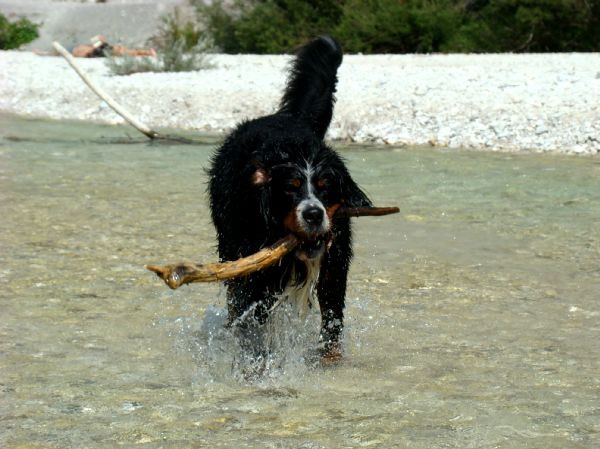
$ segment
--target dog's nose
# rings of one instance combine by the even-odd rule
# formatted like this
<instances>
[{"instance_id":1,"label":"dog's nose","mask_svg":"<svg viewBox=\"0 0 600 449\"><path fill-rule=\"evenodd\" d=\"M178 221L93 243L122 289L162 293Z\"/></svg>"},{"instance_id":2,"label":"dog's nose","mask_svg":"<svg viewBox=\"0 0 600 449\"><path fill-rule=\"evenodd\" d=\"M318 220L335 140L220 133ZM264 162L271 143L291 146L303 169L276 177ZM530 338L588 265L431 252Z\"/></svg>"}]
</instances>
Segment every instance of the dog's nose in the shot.
<instances>
[{"instance_id":1,"label":"dog's nose","mask_svg":"<svg viewBox=\"0 0 600 449\"><path fill-rule=\"evenodd\" d=\"M318 207L313 206L306 209L302 212L302 216L305 221L309 224L314 225L319 225L323 221L324 213L322 209Z\"/></svg>"}]
</instances>

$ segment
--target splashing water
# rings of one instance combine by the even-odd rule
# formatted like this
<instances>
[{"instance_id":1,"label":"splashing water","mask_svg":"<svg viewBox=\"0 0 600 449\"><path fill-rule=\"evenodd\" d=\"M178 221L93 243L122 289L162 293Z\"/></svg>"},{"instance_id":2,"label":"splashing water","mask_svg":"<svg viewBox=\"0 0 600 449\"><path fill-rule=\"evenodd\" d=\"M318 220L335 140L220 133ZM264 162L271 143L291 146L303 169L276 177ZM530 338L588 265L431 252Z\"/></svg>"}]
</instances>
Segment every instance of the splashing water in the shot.
<instances>
[{"instance_id":1,"label":"splashing water","mask_svg":"<svg viewBox=\"0 0 600 449\"><path fill-rule=\"evenodd\" d=\"M277 308L263 326L249 317L243 326L227 326L227 313L226 309L211 305L206 310L201 320L194 318L180 318L183 322L180 331L176 337L179 345L191 354L198 368L197 376L205 382L227 381L267 383L291 376L302 376L310 369L314 369L318 361L317 346L319 331L319 315L312 312L306 320L298 320L297 311L286 305Z\"/></svg>"}]
</instances>

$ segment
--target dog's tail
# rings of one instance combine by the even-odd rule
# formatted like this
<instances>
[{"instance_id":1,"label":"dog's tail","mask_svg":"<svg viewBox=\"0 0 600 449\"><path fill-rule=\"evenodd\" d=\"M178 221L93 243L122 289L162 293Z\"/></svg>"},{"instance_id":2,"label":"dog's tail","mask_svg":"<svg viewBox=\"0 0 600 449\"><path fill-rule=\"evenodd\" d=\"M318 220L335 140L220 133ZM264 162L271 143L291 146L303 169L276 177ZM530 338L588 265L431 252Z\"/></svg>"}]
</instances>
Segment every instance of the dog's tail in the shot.
<instances>
[{"instance_id":1,"label":"dog's tail","mask_svg":"<svg viewBox=\"0 0 600 449\"><path fill-rule=\"evenodd\" d=\"M332 38L328 36L321 36L308 43L299 50L291 65L288 81L281 103L280 112L292 114L307 121L317 136L323 138L331 121L335 99L334 94L337 81L337 70L341 63L343 54L340 45Z\"/></svg>"}]
</instances>

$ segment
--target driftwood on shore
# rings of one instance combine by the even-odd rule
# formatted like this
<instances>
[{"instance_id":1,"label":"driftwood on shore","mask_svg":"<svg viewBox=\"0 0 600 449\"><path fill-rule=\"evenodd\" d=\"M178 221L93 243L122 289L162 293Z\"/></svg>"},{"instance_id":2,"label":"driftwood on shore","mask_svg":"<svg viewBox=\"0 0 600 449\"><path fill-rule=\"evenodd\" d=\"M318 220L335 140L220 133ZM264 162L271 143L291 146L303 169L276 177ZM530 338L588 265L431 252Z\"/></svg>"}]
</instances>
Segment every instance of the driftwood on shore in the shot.
<instances>
[{"instance_id":1,"label":"driftwood on shore","mask_svg":"<svg viewBox=\"0 0 600 449\"><path fill-rule=\"evenodd\" d=\"M179 136L173 136L161 134L146 125L136 118L112 97L92 80L76 61L74 57L59 43L55 41L52 45L58 53L66 60L88 87L114 111L138 131L143 134L154 142L170 144L201 144L205 142L199 140L191 139Z\"/></svg>"},{"instance_id":2,"label":"driftwood on shore","mask_svg":"<svg viewBox=\"0 0 600 449\"><path fill-rule=\"evenodd\" d=\"M295 248L300 242L296 236L290 234L269 247L263 249L252 255L233 261L205 264L197 264L190 262L182 262L166 265L146 265L145 268L157 274L172 290L186 284L198 282L215 282L248 275L266 268L274 264ZM380 216L398 213L400 208L394 207L367 207L363 208L342 208L337 211L336 215L349 217L372 216Z\"/></svg>"},{"instance_id":3,"label":"driftwood on shore","mask_svg":"<svg viewBox=\"0 0 600 449\"><path fill-rule=\"evenodd\" d=\"M151 139L162 138L160 134L147 126L134 117L130 113L99 86L89 77L77 63L72 55L59 43L55 41L53 42L53 46L58 53L64 58L91 90L99 97L108 104L109 107L122 117L130 124L139 131Z\"/></svg>"}]
</instances>

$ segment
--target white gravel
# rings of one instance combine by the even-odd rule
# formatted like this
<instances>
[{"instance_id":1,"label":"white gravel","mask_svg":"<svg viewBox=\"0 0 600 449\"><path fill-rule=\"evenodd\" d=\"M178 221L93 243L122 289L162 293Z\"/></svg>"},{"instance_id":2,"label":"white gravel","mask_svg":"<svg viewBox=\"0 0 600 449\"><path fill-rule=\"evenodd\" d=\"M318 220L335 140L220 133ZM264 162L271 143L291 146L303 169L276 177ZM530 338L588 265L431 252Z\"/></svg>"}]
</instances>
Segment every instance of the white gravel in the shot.
<instances>
[{"instance_id":1,"label":"white gravel","mask_svg":"<svg viewBox=\"0 0 600 449\"><path fill-rule=\"evenodd\" d=\"M600 154L600 53L587 54L461 55L347 55L339 73L338 100L328 138L399 145L430 145L498 151L550 151L560 153ZM110 76L103 60L77 60L94 79L140 119L152 127L171 127L223 133L231 129L242 120L270 113L275 110L285 81L285 69L289 56L215 55L212 59L217 67L199 72ZM0 111L24 115L57 119L76 119L118 123L123 121L88 89L62 58L36 56L30 52L0 52Z\"/></svg>"}]
</instances>

